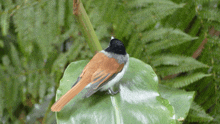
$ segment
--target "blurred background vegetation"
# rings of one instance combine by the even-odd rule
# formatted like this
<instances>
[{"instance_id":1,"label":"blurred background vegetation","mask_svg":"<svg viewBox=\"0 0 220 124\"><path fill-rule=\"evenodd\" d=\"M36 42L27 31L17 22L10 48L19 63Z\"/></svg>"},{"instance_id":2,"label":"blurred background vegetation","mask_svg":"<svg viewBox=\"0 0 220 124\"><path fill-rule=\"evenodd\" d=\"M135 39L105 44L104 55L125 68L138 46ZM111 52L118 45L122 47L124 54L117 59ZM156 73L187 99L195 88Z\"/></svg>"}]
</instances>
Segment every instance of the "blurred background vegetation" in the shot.
<instances>
[{"instance_id":1,"label":"blurred background vegetation","mask_svg":"<svg viewBox=\"0 0 220 124\"><path fill-rule=\"evenodd\" d=\"M103 48L107 47L112 35L123 41L130 56L137 58L151 65L154 69L160 79L159 83L172 87L183 89L187 91L196 91L196 95L187 118L183 123L207 123L216 124L220 123L220 64L220 4L219 0L81 0L88 14L97 36ZM81 33L73 14L73 0L0 0L0 119L0 123L56 123L55 114L50 111L50 107L54 101L55 93L65 68L70 62L85 59L90 59L93 55L84 37Z\"/></svg>"}]
</instances>

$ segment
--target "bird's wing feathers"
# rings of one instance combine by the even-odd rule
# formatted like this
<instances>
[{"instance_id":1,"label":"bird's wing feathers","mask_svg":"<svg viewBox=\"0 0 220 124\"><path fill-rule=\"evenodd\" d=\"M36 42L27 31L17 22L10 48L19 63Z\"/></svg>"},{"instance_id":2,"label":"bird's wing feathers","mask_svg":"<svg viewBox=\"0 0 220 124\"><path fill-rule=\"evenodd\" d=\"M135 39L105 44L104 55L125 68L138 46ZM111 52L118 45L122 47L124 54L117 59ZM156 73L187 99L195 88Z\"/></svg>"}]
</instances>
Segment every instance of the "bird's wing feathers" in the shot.
<instances>
[{"instance_id":1,"label":"bird's wing feathers","mask_svg":"<svg viewBox=\"0 0 220 124\"><path fill-rule=\"evenodd\" d=\"M95 72L94 73L91 78L91 84L89 88L87 88L87 92L85 93L85 97L89 97L90 96L99 90L99 86L100 87L105 84L107 80L108 81L111 77L119 72L123 69L124 65L125 64L120 64L119 66L119 63L113 58L106 58Z\"/></svg>"},{"instance_id":2,"label":"bird's wing feathers","mask_svg":"<svg viewBox=\"0 0 220 124\"><path fill-rule=\"evenodd\" d=\"M124 65L125 64L120 64L113 58L109 58L103 53L100 52L96 54L85 67L82 72L77 81L70 90L59 99L51 108L52 111L59 111L73 98L89 84L91 83L91 87L88 90L86 94L88 95L86 96L90 96L97 91L99 86L107 80L114 74L119 72L123 69Z\"/></svg>"},{"instance_id":3,"label":"bird's wing feathers","mask_svg":"<svg viewBox=\"0 0 220 124\"><path fill-rule=\"evenodd\" d=\"M89 84L90 83L92 84L94 89L97 89L101 84L107 80L114 74L119 72L123 69L124 65L125 64L119 64L116 59L107 57L105 54L100 52L101 53L97 53L86 66L82 72L80 76L81 79L87 78L88 79L87 83Z\"/></svg>"},{"instance_id":4,"label":"bird's wing feathers","mask_svg":"<svg viewBox=\"0 0 220 124\"><path fill-rule=\"evenodd\" d=\"M103 83L107 80L114 74L120 72L123 68L124 64L121 64L121 65L113 58L106 58L108 59L104 59L104 61L97 70L92 76L91 81L92 85L96 85L95 86L94 88L96 89Z\"/></svg>"}]
</instances>

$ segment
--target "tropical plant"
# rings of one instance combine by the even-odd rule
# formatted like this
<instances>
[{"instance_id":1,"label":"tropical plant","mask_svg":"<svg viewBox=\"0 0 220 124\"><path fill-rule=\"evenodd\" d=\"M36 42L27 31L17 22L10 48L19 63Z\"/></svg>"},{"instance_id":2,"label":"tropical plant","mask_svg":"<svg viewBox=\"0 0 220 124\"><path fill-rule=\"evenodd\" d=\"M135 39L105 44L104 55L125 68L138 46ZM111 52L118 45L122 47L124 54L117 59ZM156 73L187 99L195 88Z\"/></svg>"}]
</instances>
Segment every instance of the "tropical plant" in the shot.
<instances>
[{"instance_id":1,"label":"tropical plant","mask_svg":"<svg viewBox=\"0 0 220 124\"><path fill-rule=\"evenodd\" d=\"M171 90L175 95L175 90L169 87L182 89L189 91L196 91L195 98L191 105L187 118L177 118L186 123L196 122L199 123L220 123L220 102L219 98L220 94L219 86L220 68L220 41L219 37L220 33L220 2L216 0L138 0L134 1L130 0L83 0L82 2L97 36L100 41L103 48L107 46L110 36L113 35L125 43L127 52L132 56L145 62L152 66L159 78L160 87L169 86L159 92L162 96ZM54 103L55 93L59 85L59 82L66 67L71 62L80 59L91 58L94 54L88 49L92 47L86 43L88 40L79 24L75 19L73 15L73 0L68 0L0 0L0 104L0 117L2 123L12 123L21 122L32 123L36 121L50 123L55 121L55 114L50 111L50 106Z\"/></svg>"}]
</instances>

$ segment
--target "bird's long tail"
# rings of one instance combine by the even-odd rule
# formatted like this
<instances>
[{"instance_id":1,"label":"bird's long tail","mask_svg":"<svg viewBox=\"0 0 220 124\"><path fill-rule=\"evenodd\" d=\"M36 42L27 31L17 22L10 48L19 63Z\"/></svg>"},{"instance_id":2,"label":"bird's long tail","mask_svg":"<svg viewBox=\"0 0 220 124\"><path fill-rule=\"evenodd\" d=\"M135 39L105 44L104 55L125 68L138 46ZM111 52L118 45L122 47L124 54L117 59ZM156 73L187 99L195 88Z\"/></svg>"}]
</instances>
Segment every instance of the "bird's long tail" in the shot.
<instances>
[{"instance_id":1,"label":"bird's long tail","mask_svg":"<svg viewBox=\"0 0 220 124\"><path fill-rule=\"evenodd\" d=\"M65 94L57 101L55 102L51 108L51 111L56 112L60 111L69 101L75 97L78 93L82 91L87 84L86 83L82 83L83 81L81 83L81 80L73 87Z\"/></svg>"}]
</instances>

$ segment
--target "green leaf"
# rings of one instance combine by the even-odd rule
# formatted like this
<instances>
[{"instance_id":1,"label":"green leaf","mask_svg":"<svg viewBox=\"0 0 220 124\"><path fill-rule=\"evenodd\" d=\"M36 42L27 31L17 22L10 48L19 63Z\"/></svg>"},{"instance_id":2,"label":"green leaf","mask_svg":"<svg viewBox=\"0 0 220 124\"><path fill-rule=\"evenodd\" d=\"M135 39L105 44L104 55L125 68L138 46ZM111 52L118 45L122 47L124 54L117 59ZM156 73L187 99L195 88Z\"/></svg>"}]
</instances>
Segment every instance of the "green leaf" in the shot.
<instances>
[{"instance_id":1,"label":"green leaf","mask_svg":"<svg viewBox=\"0 0 220 124\"><path fill-rule=\"evenodd\" d=\"M5 54L2 58L2 62L4 66L8 67L10 64L10 60L8 56L6 55Z\"/></svg>"},{"instance_id":2,"label":"green leaf","mask_svg":"<svg viewBox=\"0 0 220 124\"><path fill-rule=\"evenodd\" d=\"M6 12L5 12L1 15L0 16L1 20L0 18L1 23L0 23L2 31L2 33L4 36L8 34L9 24L10 20L9 22L9 17L10 17L8 13Z\"/></svg>"},{"instance_id":3,"label":"green leaf","mask_svg":"<svg viewBox=\"0 0 220 124\"><path fill-rule=\"evenodd\" d=\"M28 77L28 89L29 93L34 97L32 98L37 98L39 94L38 95L38 91L40 87L39 88L40 84L39 78L40 79L41 78L39 72L34 72L36 73L29 73L27 79Z\"/></svg>"},{"instance_id":4,"label":"green leaf","mask_svg":"<svg viewBox=\"0 0 220 124\"><path fill-rule=\"evenodd\" d=\"M187 115L187 120L190 122L205 122L213 120L213 117L212 117L206 113L204 109L200 106L194 102L193 102L190 108L190 111L188 117Z\"/></svg>"},{"instance_id":5,"label":"green leaf","mask_svg":"<svg viewBox=\"0 0 220 124\"><path fill-rule=\"evenodd\" d=\"M172 55L168 56L170 55L154 55L156 56L152 56L152 61L151 62L154 67L156 67L162 65L169 65L178 66L183 60L176 56Z\"/></svg>"},{"instance_id":6,"label":"green leaf","mask_svg":"<svg viewBox=\"0 0 220 124\"><path fill-rule=\"evenodd\" d=\"M149 27L162 19L176 11L179 8L181 8L185 5L183 4L179 4L179 5L170 1L157 2L150 1L145 7L146 8L141 9L137 9L137 10L133 16L132 19L137 25L137 29L141 31Z\"/></svg>"},{"instance_id":7,"label":"green leaf","mask_svg":"<svg viewBox=\"0 0 220 124\"><path fill-rule=\"evenodd\" d=\"M197 0L195 1L197 5L202 4L200 5L205 4L209 4L211 2L217 2L219 0Z\"/></svg>"},{"instance_id":8,"label":"green leaf","mask_svg":"<svg viewBox=\"0 0 220 124\"><path fill-rule=\"evenodd\" d=\"M47 76L45 72L42 72L44 73L40 75L39 82L39 86L40 84L39 89L39 96L42 101L44 97L45 96L47 89L47 83L48 85L47 79L50 78L45 76Z\"/></svg>"},{"instance_id":9,"label":"green leaf","mask_svg":"<svg viewBox=\"0 0 220 124\"><path fill-rule=\"evenodd\" d=\"M156 59L152 61L152 64L155 60L157 63L156 65L161 65L165 63L166 64L170 62L168 61L172 61L166 58L175 59L174 62L179 64L177 65L179 66L167 66L157 67L157 74L162 75L160 76L164 77L168 75L177 74L182 72L186 72L192 70L194 70L198 68L205 68L209 67L209 66L198 61L191 57L187 57L178 55L164 55L164 57L161 56L162 60L166 60L166 62L161 61L159 57L155 57ZM167 59L164 59L165 58Z\"/></svg>"},{"instance_id":10,"label":"green leaf","mask_svg":"<svg viewBox=\"0 0 220 124\"><path fill-rule=\"evenodd\" d=\"M167 85L171 86L175 88L180 88L186 86L199 80L205 77L210 76L212 75L210 74L205 74L200 72L198 73L191 74L187 76L178 77L172 80L169 80L171 81L165 83L165 85Z\"/></svg>"},{"instance_id":11,"label":"green leaf","mask_svg":"<svg viewBox=\"0 0 220 124\"><path fill-rule=\"evenodd\" d=\"M145 6L149 4L155 3L166 4L168 5L171 4L169 5L176 4L171 1L167 0L134 0L136 1L132 1L127 4L131 7L137 7L137 6L141 7Z\"/></svg>"},{"instance_id":12,"label":"green leaf","mask_svg":"<svg viewBox=\"0 0 220 124\"><path fill-rule=\"evenodd\" d=\"M170 104L174 107L175 113L175 119L177 119L177 121L184 121L186 118L188 114L191 104L193 101L195 92L194 91L190 92L186 92L186 91L173 88L165 86L160 84L159 87L159 91L162 97L168 100L169 100Z\"/></svg>"},{"instance_id":13,"label":"green leaf","mask_svg":"<svg viewBox=\"0 0 220 124\"><path fill-rule=\"evenodd\" d=\"M210 21L216 21L220 22L220 13L219 9L210 9L208 6L207 8L203 8L201 12L200 11L200 15L201 17Z\"/></svg>"},{"instance_id":14,"label":"green leaf","mask_svg":"<svg viewBox=\"0 0 220 124\"><path fill-rule=\"evenodd\" d=\"M11 42L10 44L10 53L11 61L15 68L17 69L21 69L21 65L19 57L18 53L19 54L17 50L13 44Z\"/></svg>"},{"instance_id":15,"label":"green leaf","mask_svg":"<svg viewBox=\"0 0 220 124\"><path fill-rule=\"evenodd\" d=\"M66 7L65 9L65 2L67 1L63 0L62 1L58 1L58 17L59 25L62 26L64 25L65 11Z\"/></svg>"},{"instance_id":16,"label":"green leaf","mask_svg":"<svg viewBox=\"0 0 220 124\"><path fill-rule=\"evenodd\" d=\"M0 48L3 48L4 46L4 41L0 39Z\"/></svg>"},{"instance_id":17,"label":"green leaf","mask_svg":"<svg viewBox=\"0 0 220 124\"><path fill-rule=\"evenodd\" d=\"M176 29L177 28L183 31L184 30L188 27L189 23L192 21L195 16L196 12L195 8L194 1L178 1L180 2L174 1L178 3L183 2L185 2L185 6L176 10L173 14L169 15L168 17L163 19L163 20L160 22L164 24L164 27L172 27ZM190 14L189 12L190 10Z\"/></svg>"},{"instance_id":18,"label":"green leaf","mask_svg":"<svg viewBox=\"0 0 220 124\"><path fill-rule=\"evenodd\" d=\"M120 93L113 95L109 95L104 92L98 92L90 97L82 100L81 95L83 94L84 90L80 93L65 106L61 111L57 113L57 123L85 123L89 124L98 123L106 123L104 124L113 123L148 123L160 124L163 123L168 123L170 124L175 123L174 117L174 113L173 108L166 99L164 99L159 95L158 90L158 79L152 68L148 65L139 60L130 57L130 62L128 70L121 81L120 88ZM58 88L56 98L59 98L69 90L80 74L84 67L88 61L78 61L70 64L65 71L63 77L60 82L60 87Z\"/></svg>"},{"instance_id":19,"label":"green leaf","mask_svg":"<svg viewBox=\"0 0 220 124\"><path fill-rule=\"evenodd\" d=\"M4 105L5 102L4 97L4 93L5 89L4 88L4 83L3 85L4 81L3 77L4 73L2 68L0 65L0 79L1 77L0 86L0 117L3 117L3 111L5 106Z\"/></svg>"},{"instance_id":20,"label":"green leaf","mask_svg":"<svg viewBox=\"0 0 220 124\"><path fill-rule=\"evenodd\" d=\"M179 45L186 42L197 39L197 37L192 37L189 35L178 29L166 28L161 28L163 29L159 29L151 31L144 36L143 39L144 41L148 42L154 40L160 40L152 43L147 46L147 53L150 54L151 54L157 51L164 49L166 49L173 46Z\"/></svg>"}]
</instances>

